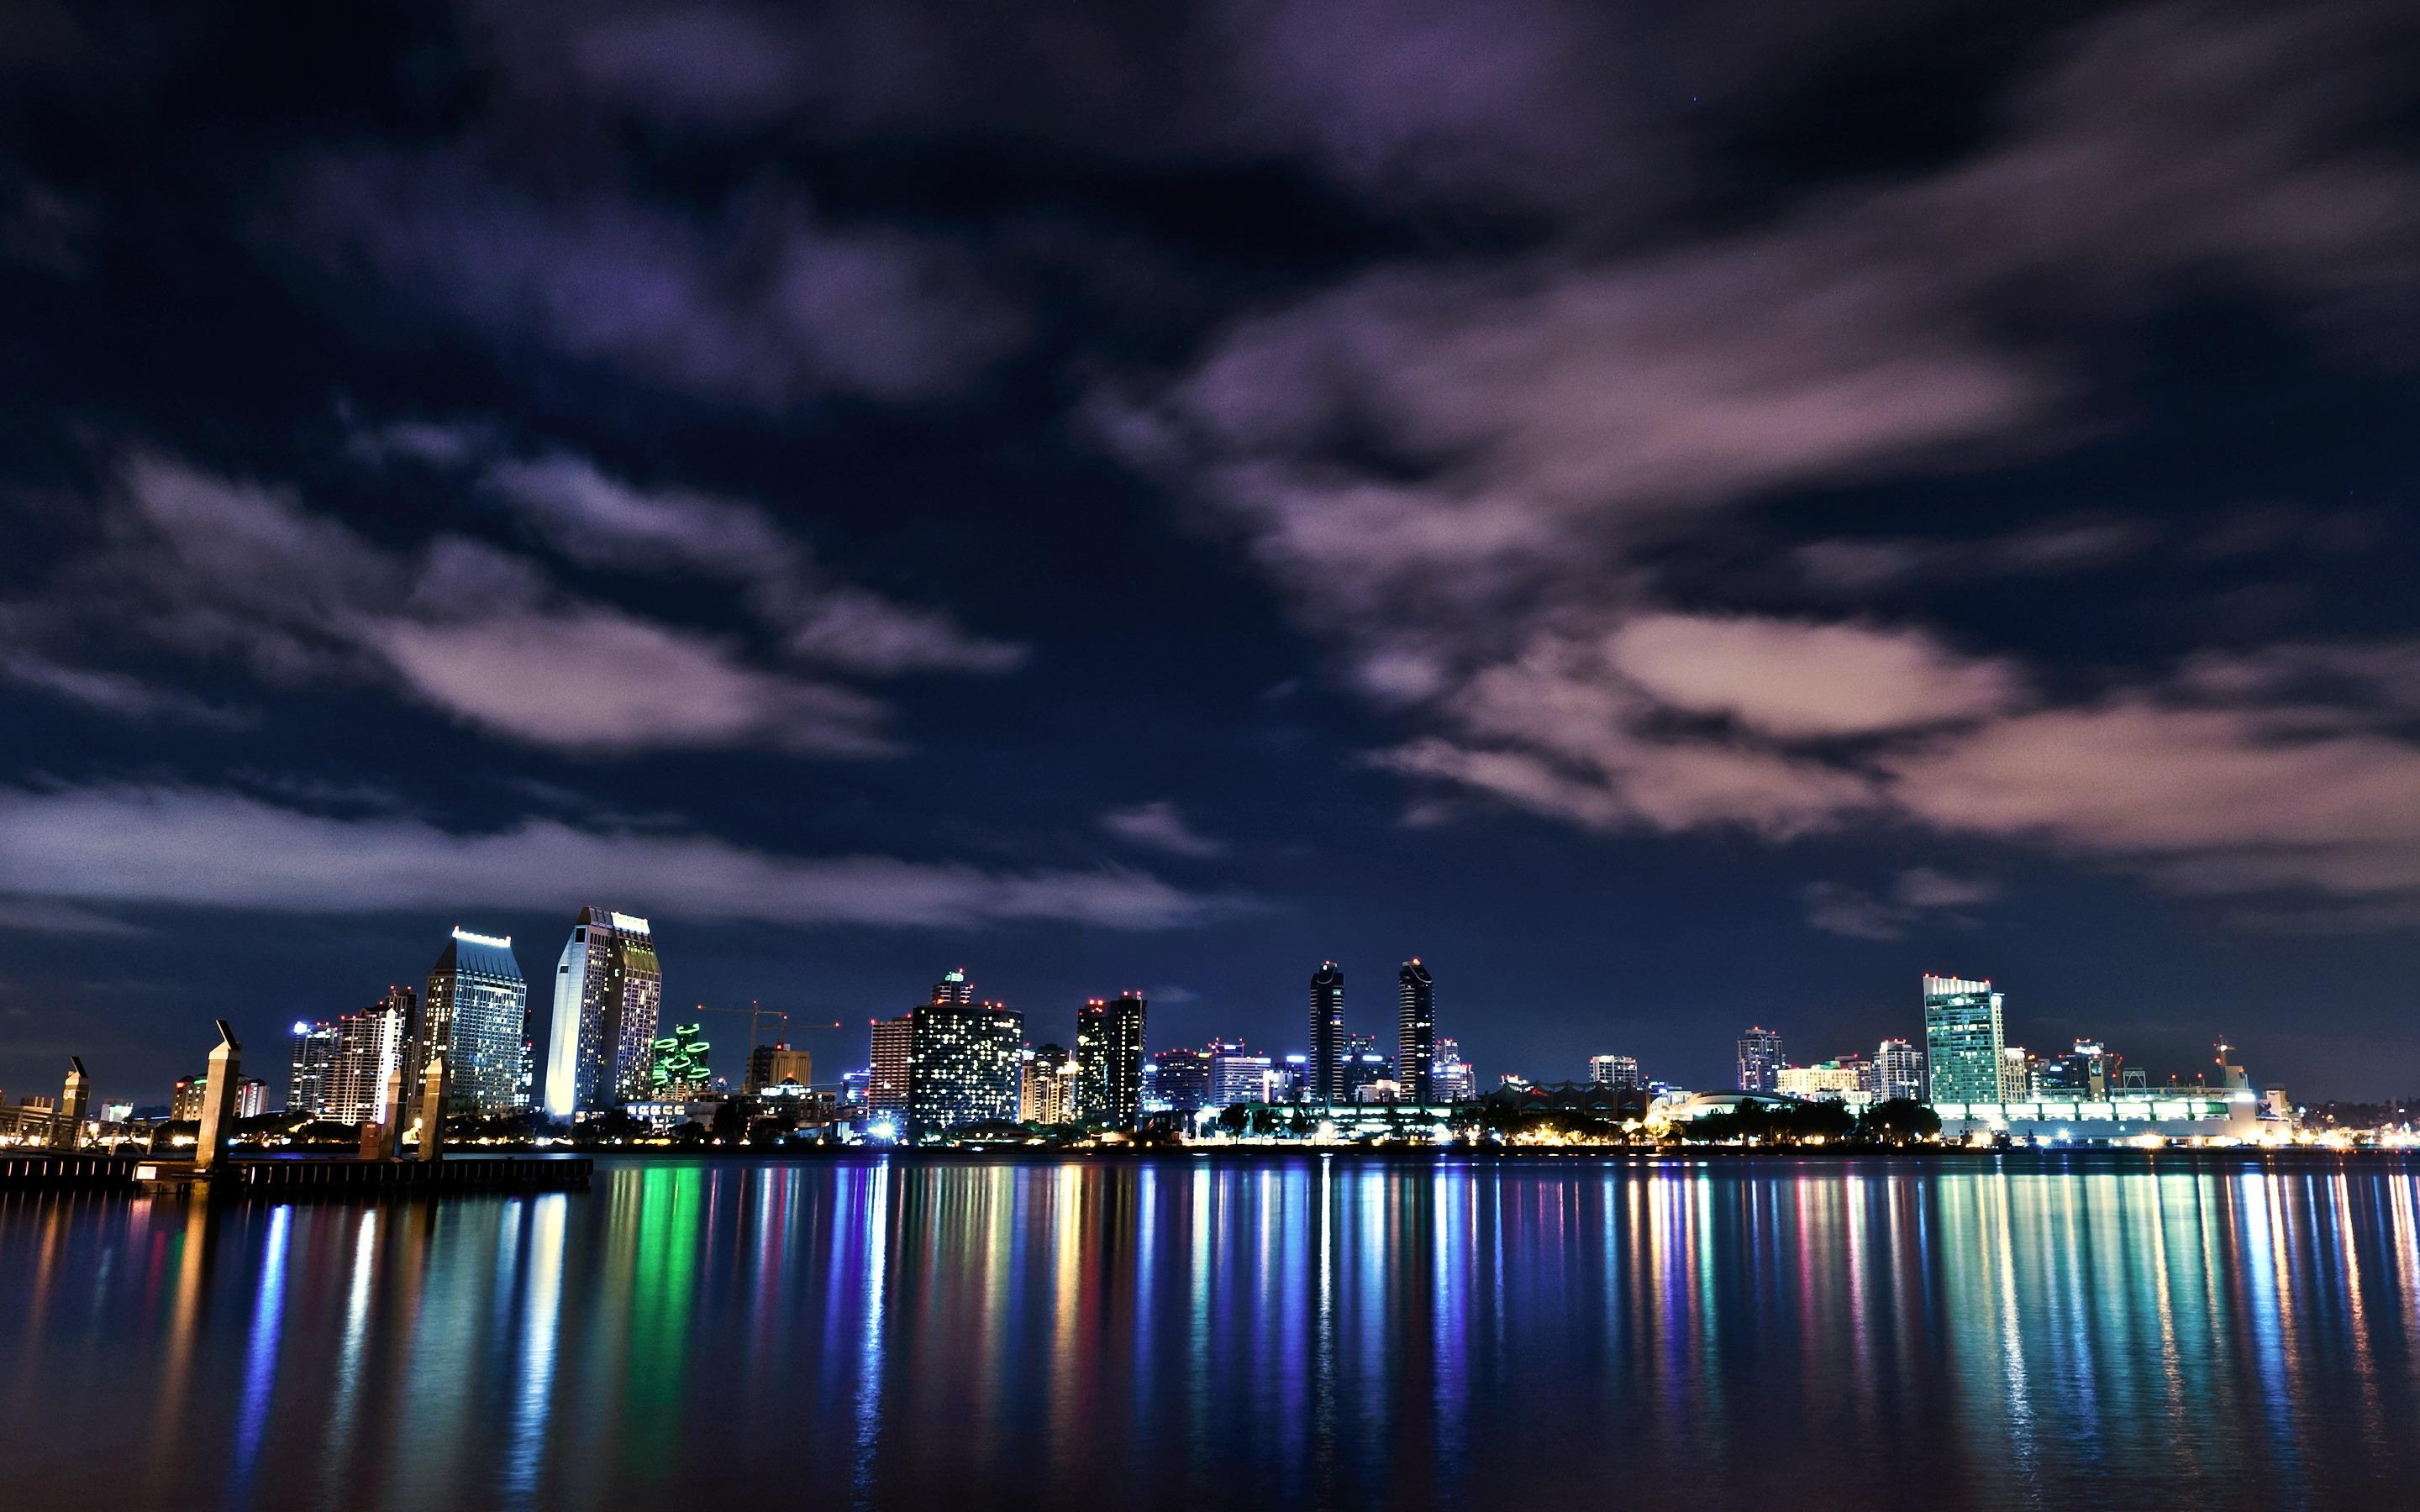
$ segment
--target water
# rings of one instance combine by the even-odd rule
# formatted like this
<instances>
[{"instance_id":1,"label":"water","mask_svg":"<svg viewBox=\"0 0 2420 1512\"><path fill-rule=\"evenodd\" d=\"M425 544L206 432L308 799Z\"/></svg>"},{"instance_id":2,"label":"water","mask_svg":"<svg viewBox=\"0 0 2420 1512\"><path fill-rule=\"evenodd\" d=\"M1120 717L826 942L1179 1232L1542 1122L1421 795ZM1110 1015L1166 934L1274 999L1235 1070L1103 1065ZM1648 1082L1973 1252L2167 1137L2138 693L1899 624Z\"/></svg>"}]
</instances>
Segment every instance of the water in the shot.
<instances>
[{"instance_id":1,"label":"water","mask_svg":"<svg viewBox=\"0 0 2420 1512\"><path fill-rule=\"evenodd\" d=\"M0 1481L16 1505L385 1508L826 1505L1362 1507L1450 1504L1964 1507L2401 1505L2420 1495L2420 1169L2391 1160L1556 1161L1471 1165L1296 1157L1013 1165L936 1162L603 1164L589 1194L275 1206L21 1194L0 1198Z\"/></svg>"}]
</instances>

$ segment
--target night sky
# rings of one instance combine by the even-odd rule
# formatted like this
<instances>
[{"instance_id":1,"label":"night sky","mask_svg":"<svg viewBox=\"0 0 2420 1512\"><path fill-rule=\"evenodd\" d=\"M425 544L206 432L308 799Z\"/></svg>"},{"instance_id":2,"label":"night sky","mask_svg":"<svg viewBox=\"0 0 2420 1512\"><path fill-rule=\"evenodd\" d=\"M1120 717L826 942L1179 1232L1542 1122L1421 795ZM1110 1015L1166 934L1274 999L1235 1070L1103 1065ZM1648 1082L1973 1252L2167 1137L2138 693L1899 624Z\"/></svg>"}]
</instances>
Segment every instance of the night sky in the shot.
<instances>
[{"instance_id":1,"label":"night sky","mask_svg":"<svg viewBox=\"0 0 2420 1512\"><path fill-rule=\"evenodd\" d=\"M2098 1035L2159 1076L2205 1065L2219 1036L2302 1100L2420 1088L2420 10L2407 3L1976 7L1922 0L1611 6L1588 0L1292 0L1234 4L146 7L11 0L0 31L0 1088L48 1092L77 1052L107 1097L161 1103L231 1018L257 1072L282 1078L285 1027L423 979L453 925L510 934L539 997L582 903L652 918L673 1002L786 1008L828 1078L951 965L1063 1041L1084 996L1147 989L1154 1049L1224 1035L1301 1050L1311 969L1344 964L1350 1028L1392 1038L1395 965L1417 953L1481 1076L1581 1077L1590 1053L1633 1053L1655 1077L1723 1086L1740 1027L1774 1025L1802 1062L1920 1034L1919 973L1990 976L2009 993L2009 1039L2039 1050ZM732 1072L746 1021L713 1017Z\"/></svg>"}]
</instances>

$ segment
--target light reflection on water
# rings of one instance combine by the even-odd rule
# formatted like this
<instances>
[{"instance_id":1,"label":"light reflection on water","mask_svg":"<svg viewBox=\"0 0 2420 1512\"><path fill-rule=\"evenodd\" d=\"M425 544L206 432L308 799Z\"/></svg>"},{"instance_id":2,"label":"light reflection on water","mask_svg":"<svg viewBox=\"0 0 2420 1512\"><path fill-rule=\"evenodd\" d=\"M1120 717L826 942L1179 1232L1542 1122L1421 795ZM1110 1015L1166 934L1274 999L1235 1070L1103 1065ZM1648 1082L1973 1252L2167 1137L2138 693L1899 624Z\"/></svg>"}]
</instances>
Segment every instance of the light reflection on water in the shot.
<instances>
[{"instance_id":1,"label":"light reflection on water","mask_svg":"<svg viewBox=\"0 0 2420 1512\"><path fill-rule=\"evenodd\" d=\"M1720 1162L1393 1163L1312 1157L1013 1165L880 1160L793 1165L636 1163L600 1167L591 1193L362 1206L12 1196L0 1199L0 1458L11 1493L145 1507L582 1507L774 1495L871 1504L1407 1505L1465 1504L1496 1489L1593 1503L1663 1488L1700 1505L2025 1506L2072 1501L2226 1507L2400 1502L2420 1470L2420 1175L2385 1161Z\"/></svg>"}]
</instances>

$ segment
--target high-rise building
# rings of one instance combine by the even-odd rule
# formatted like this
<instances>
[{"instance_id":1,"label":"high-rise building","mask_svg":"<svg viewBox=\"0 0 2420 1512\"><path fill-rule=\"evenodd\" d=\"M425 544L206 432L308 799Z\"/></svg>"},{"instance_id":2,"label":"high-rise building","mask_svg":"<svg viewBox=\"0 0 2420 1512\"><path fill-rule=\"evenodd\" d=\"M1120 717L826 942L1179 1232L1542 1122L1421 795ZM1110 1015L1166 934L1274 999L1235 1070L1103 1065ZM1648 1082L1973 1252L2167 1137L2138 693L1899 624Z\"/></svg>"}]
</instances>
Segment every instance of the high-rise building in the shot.
<instances>
[{"instance_id":1,"label":"high-rise building","mask_svg":"<svg viewBox=\"0 0 2420 1512\"><path fill-rule=\"evenodd\" d=\"M334 1023L296 1021L292 1032L287 1112L315 1119L332 1118L334 1065L339 1045L339 1028Z\"/></svg>"},{"instance_id":2,"label":"high-rise building","mask_svg":"<svg viewBox=\"0 0 2420 1512\"><path fill-rule=\"evenodd\" d=\"M2005 1044L2003 1015L2005 995L1993 990L1989 980L1972 980L1926 975L1922 979L1929 1101L1971 1103L2001 1103Z\"/></svg>"},{"instance_id":3,"label":"high-rise building","mask_svg":"<svg viewBox=\"0 0 2420 1512\"><path fill-rule=\"evenodd\" d=\"M1845 1101L1849 1093L1863 1090L1863 1073L1860 1066L1844 1064L1838 1060L1828 1060L1810 1067L1783 1066L1776 1073L1775 1090L1780 1095L1812 1101Z\"/></svg>"},{"instance_id":4,"label":"high-rise building","mask_svg":"<svg viewBox=\"0 0 2420 1512\"><path fill-rule=\"evenodd\" d=\"M240 1119L260 1118L268 1112L268 1089L266 1082L260 1078L243 1077L239 1079L236 1104L236 1116Z\"/></svg>"},{"instance_id":5,"label":"high-rise building","mask_svg":"<svg viewBox=\"0 0 2420 1512\"><path fill-rule=\"evenodd\" d=\"M1023 1042L1023 1016L997 1004L922 1004L910 1013L908 1131L911 1138L927 1138L966 1124L1017 1121Z\"/></svg>"},{"instance_id":6,"label":"high-rise building","mask_svg":"<svg viewBox=\"0 0 2420 1512\"><path fill-rule=\"evenodd\" d=\"M1740 1091L1772 1094L1778 1092L1778 1073L1787 1063L1780 1032L1752 1026L1740 1038L1737 1044L1737 1087Z\"/></svg>"},{"instance_id":7,"label":"high-rise building","mask_svg":"<svg viewBox=\"0 0 2420 1512\"><path fill-rule=\"evenodd\" d=\"M2035 1093L2064 1099L2105 1101L2124 1083L2123 1057L2109 1052L2102 1041L2078 1040L2070 1053L2046 1057L2040 1064Z\"/></svg>"},{"instance_id":8,"label":"high-rise building","mask_svg":"<svg viewBox=\"0 0 2420 1512\"><path fill-rule=\"evenodd\" d=\"M1271 1057L1249 1053L1241 1041L1216 1041L1210 1047L1210 1087L1208 1106L1220 1106L1270 1101L1269 1083L1275 1068Z\"/></svg>"},{"instance_id":9,"label":"high-rise building","mask_svg":"<svg viewBox=\"0 0 2420 1512\"><path fill-rule=\"evenodd\" d=\"M1872 1062L1872 1092L1878 1101L1901 1100L1921 1100L1924 1096L1924 1055L1905 1039L1893 1038L1881 1041Z\"/></svg>"},{"instance_id":10,"label":"high-rise building","mask_svg":"<svg viewBox=\"0 0 2420 1512\"><path fill-rule=\"evenodd\" d=\"M1435 1064L1435 1100L1440 1103L1470 1102L1476 1098L1476 1076L1474 1071L1460 1054L1457 1041L1450 1037L1440 1037Z\"/></svg>"},{"instance_id":11,"label":"high-rise building","mask_svg":"<svg viewBox=\"0 0 2420 1512\"><path fill-rule=\"evenodd\" d=\"M805 1049L792 1050L784 1041L752 1046L745 1091L754 1094L790 1082L803 1088L812 1085L813 1062L811 1053Z\"/></svg>"},{"instance_id":12,"label":"high-rise building","mask_svg":"<svg viewBox=\"0 0 2420 1512\"><path fill-rule=\"evenodd\" d=\"M1192 1113L1211 1105L1211 1074L1213 1056L1210 1050L1172 1049L1156 1053L1151 1059L1157 1072L1157 1100L1169 1112Z\"/></svg>"},{"instance_id":13,"label":"high-rise building","mask_svg":"<svg viewBox=\"0 0 2420 1512\"><path fill-rule=\"evenodd\" d=\"M360 1012L342 1014L337 1021L337 1046L330 1074L329 1119L347 1123L387 1122L390 1113L385 1102L389 1072L406 1068L419 1008L416 992L409 986L391 986L384 998Z\"/></svg>"},{"instance_id":14,"label":"high-rise building","mask_svg":"<svg viewBox=\"0 0 2420 1512\"><path fill-rule=\"evenodd\" d=\"M1344 1101L1357 1103L1373 1101L1373 1095L1369 1090L1375 1083L1394 1081L1391 1059L1379 1050L1376 1037L1369 1034L1349 1034L1345 1037L1342 1059Z\"/></svg>"},{"instance_id":15,"label":"high-rise building","mask_svg":"<svg viewBox=\"0 0 2420 1512\"><path fill-rule=\"evenodd\" d=\"M662 991L659 960L647 918L590 906L583 907L557 964L544 1103L548 1114L561 1119L646 1097Z\"/></svg>"},{"instance_id":16,"label":"high-rise building","mask_svg":"<svg viewBox=\"0 0 2420 1512\"><path fill-rule=\"evenodd\" d=\"M1344 976L1335 962L1324 962L1311 980L1311 1047L1307 1064L1304 1101L1316 1103L1336 1103L1349 1101L1345 1084L1343 1011L1344 1008Z\"/></svg>"},{"instance_id":17,"label":"high-rise building","mask_svg":"<svg viewBox=\"0 0 2420 1512\"><path fill-rule=\"evenodd\" d=\"M975 1001L975 989L965 969L961 967L951 969L933 988L929 1002L935 1005L972 1005Z\"/></svg>"},{"instance_id":18,"label":"high-rise building","mask_svg":"<svg viewBox=\"0 0 2420 1512\"><path fill-rule=\"evenodd\" d=\"M1079 1011L1077 1058L1080 1068L1080 1121L1114 1130L1130 1130L1138 1124L1142 1108L1146 1004L1141 994L1130 992L1111 1000L1092 999Z\"/></svg>"},{"instance_id":19,"label":"high-rise building","mask_svg":"<svg viewBox=\"0 0 2420 1512\"><path fill-rule=\"evenodd\" d=\"M1055 1043L1046 1043L1023 1058L1018 1117L1019 1121L1047 1126L1076 1122L1079 1069L1065 1048Z\"/></svg>"},{"instance_id":20,"label":"high-rise building","mask_svg":"<svg viewBox=\"0 0 2420 1512\"><path fill-rule=\"evenodd\" d=\"M1614 1088L1634 1089L1645 1086L1638 1061L1633 1057L1606 1054L1590 1057L1589 1063L1591 1084Z\"/></svg>"},{"instance_id":21,"label":"high-rise building","mask_svg":"<svg viewBox=\"0 0 2420 1512\"><path fill-rule=\"evenodd\" d=\"M169 1107L171 1119L178 1121L193 1121L200 1119L209 1079L204 1075L178 1079L173 1085Z\"/></svg>"},{"instance_id":22,"label":"high-rise building","mask_svg":"<svg viewBox=\"0 0 2420 1512\"><path fill-rule=\"evenodd\" d=\"M1433 977L1419 957L1404 963L1399 970L1399 1028L1395 1072L1403 1101L1424 1104L1435 1102L1435 1078L1436 1041Z\"/></svg>"},{"instance_id":23,"label":"high-rise building","mask_svg":"<svg viewBox=\"0 0 2420 1512\"><path fill-rule=\"evenodd\" d=\"M456 926L428 977L415 1064L424 1068L432 1054L443 1053L449 1074L448 1114L502 1118L530 1107L532 1050L527 986L511 949L510 937L476 933Z\"/></svg>"},{"instance_id":24,"label":"high-rise building","mask_svg":"<svg viewBox=\"0 0 2420 1512\"><path fill-rule=\"evenodd\" d=\"M905 1133L908 1113L913 1036L913 1012L873 1024L869 1078L865 1099L869 1122L890 1121L895 1133Z\"/></svg>"}]
</instances>

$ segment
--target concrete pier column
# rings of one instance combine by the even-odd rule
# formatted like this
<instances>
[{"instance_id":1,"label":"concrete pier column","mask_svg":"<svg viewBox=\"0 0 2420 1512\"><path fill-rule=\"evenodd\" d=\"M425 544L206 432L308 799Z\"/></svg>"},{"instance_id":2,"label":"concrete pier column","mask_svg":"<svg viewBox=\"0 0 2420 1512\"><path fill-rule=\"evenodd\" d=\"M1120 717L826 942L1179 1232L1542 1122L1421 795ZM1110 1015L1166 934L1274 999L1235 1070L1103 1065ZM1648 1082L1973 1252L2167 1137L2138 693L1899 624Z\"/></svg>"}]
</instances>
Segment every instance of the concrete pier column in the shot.
<instances>
[{"instance_id":1,"label":"concrete pier column","mask_svg":"<svg viewBox=\"0 0 2420 1512\"><path fill-rule=\"evenodd\" d=\"M83 1123L87 1112L89 1094L89 1079L80 1057L70 1057L70 1068L65 1082L56 1118L52 1128L52 1143L54 1148L71 1151L80 1148Z\"/></svg>"},{"instance_id":2,"label":"concrete pier column","mask_svg":"<svg viewBox=\"0 0 2420 1512\"><path fill-rule=\"evenodd\" d=\"M420 1104L420 1134L417 1157L422 1161L434 1161L442 1158L443 1111L450 1082L449 1065L442 1050L431 1054L423 1073Z\"/></svg>"},{"instance_id":3,"label":"concrete pier column","mask_svg":"<svg viewBox=\"0 0 2420 1512\"><path fill-rule=\"evenodd\" d=\"M222 1041L209 1052L195 1157L196 1173L211 1173L225 1158L235 1131L240 1073L240 1049L226 1020L214 1021Z\"/></svg>"}]
</instances>

